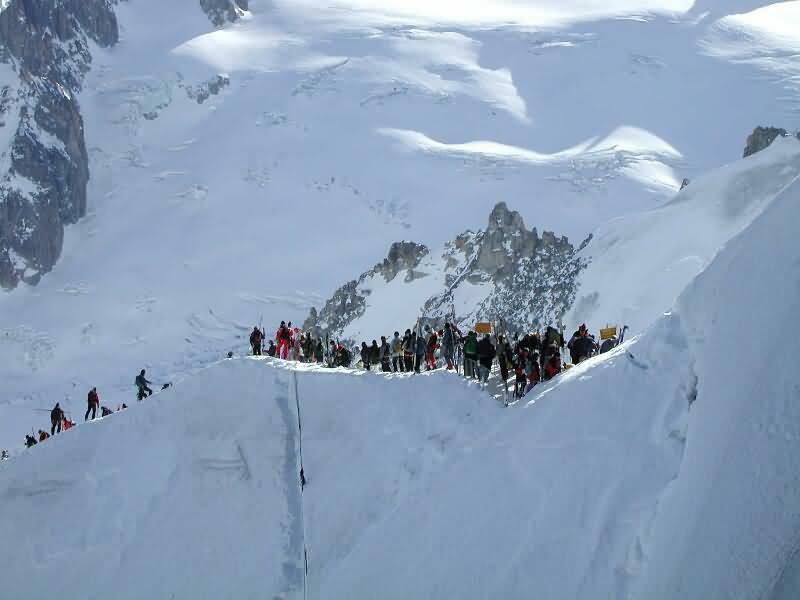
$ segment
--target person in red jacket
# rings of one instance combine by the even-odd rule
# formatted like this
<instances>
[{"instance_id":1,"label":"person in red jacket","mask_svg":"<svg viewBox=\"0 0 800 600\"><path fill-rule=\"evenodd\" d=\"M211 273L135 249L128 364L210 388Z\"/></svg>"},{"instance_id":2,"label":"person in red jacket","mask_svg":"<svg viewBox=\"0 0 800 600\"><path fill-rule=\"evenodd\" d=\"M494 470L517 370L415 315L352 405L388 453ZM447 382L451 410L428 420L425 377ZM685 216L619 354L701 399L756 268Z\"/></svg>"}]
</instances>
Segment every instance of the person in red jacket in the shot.
<instances>
[{"instance_id":1,"label":"person in red jacket","mask_svg":"<svg viewBox=\"0 0 800 600\"><path fill-rule=\"evenodd\" d=\"M42 442L47 440L50 436L46 431L40 429L39 432L39 442Z\"/></svg>"},{"instance_id":2,"label":"person in red jacket","mask_svg":"<svg viewBox=\"0 0 800 600\"><path fill-rule=\"evenodd\" d=\"M276 355L280 358L284 360L288 358L290 340L291 336L289 329L284 321L281 321L280 326L276 333L277 350Z\"/></svg>"},{"instance_id":3,"label":"person in red jacket","mask_svg":"<svg viewBox=\"0 0 800 600\"><path fill-rule=\"evenodd\" d=\"M559 352L555 352L546 362L544 372L545 380L549 380L551 379L560 373L562 368L561 363L561 357Z\"/></svg>"},{"instance_id":4,"label":"person in red jacket","mask_svg":"<svg viewBox=\"0 0 800 600\"><path fill-rule=\"evenodd\" d=\"M426 358L427 365L427 370L432 370L437 368L437 363L435 353L438 346L438 337L436 332L432 331L428 339L427 343Z\"/></svg>"},{"instance_id":5,"label":"person in red jacket","mask_svg":"<svg viewBox=\"0 0 800 600\"><path fill-rule=\"evenodd\" d=\"M87 421L89 417L89 413L91 412L93 421L95 419L97 410L99 406L100 402L99 396L97 392L96 387L93 387L88 394L87 399L87 410L85 414L85 421Z\"/></svg>"}]
</instances>

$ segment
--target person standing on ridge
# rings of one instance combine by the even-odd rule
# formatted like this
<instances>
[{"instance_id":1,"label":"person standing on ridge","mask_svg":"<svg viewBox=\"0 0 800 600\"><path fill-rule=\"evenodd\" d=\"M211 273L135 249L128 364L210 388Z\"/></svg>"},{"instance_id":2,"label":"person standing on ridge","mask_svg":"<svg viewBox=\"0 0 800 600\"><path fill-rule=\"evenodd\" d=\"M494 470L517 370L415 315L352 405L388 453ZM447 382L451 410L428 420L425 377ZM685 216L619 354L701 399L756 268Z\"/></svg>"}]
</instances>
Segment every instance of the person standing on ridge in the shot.
<instances>
[{"instance_id":1,"label":"person standing on ridge","mask_svg":"<svg viewBox=\"0 0 800 600\"><path fill-rule=\"evenodd\" d=\"M403 343L403 360L405 371L409 373L413 371L414 356L416 340L415 336L413 336L409 328L405 332L402 343Z\"/></svg>"},{"instance_id":2,"label":"person standing on ridge","mask_svg":"<svg viewBox=\"0 0 800 600\"><path fill-rule=\"evenodd\" d=\"M135 384L138 390L137 397L137 401L142 401L146 397L152 396L153 392L149 387L152 382L146 379L145 374L145 369L142 369L139 375L135 379Z\"/></svg>"},{"instance_id":3,"label":"person standing on ridge","mask_svg":"<svg viewBox=\"0 0 800 600\"><path fill-rule=\"evenodd\" d=\"M489 375L492 367L493 361L496 355L496 350L491 341L489 334L486 334L483 339L478 342L477 347L479 366L479 380L483 383L488 382Z\"/></svg>"},{"instance_id":4,"label":"person standing on ridge","mask_svg":"<svg viewBox=\"0 0 800 600\"><path fill-rule=\"evenodd\" d=\"M62 423L65 417L64 411L61 408L59 403L57 402L55 406L51 411L51 435L55 435L56 431L59 433L62 431Z\"/></svg>"},{"instance_id":5,"label":"person standing on ridge","mask_svg":"<svg viewBox=\"0 0 800 600\"><path fill-rule=\"evenodd\" d=\"M286 325L285 321L281 321L280 325L276 333L277 351L276 350L277 357L285 360L288 359L290 335L289 330Z\"/></svg>"},{"instance_id":6,"label":"person standing on ridge","mask_svg":"<svg viewBox=\"0 0 800 600\"><path fill-rule=\"evenodd\" d=\"M478 353L477 346L478 344L477 335L474 331L470 331L464 344L464 374L466 378L476 378L478 374L477 371L477 363Z\"/></svg>"},{"instance_id":7,"label":"person standing on ridge","mask_svg":"<svg viewBox=\"0 0 800 600\"><path fill-rule=\"evenodd\" d=\"M453 331L449 322L446 321L442 343L442 350L447 366L447 370L453 370L455 365L455 337Z\"/></svg>"},{"instance_id":8,"label":"person standing on ridge","mask_svg":"<svg viewBox=\"0 0 800 600\"><path fill-rule=\"evenodd\" d=\"M394 334L391 345L392 367L392 372L404 372L403 342L403 340L400 336L399 332L395 331Z\"/></svg>"},{"instance_id":9,"label":"person standing on ridge","mask_svg":"<svg viewBox=\"0 0 800 600\"><path fill-rule=\"evenodd\" d=\"M415 373L419 374L421 370L422 363L424 362L427 348L426 341L424 335L417 335L416 342L416 357L414 369Z\"/></svg>"},{"instance_id":10,"label":"person standing on ridge","mask_svg":"<svg viewBox=\"0 0 800 600\"><path fill-rule=\"evenodd\" d=\"M363 367L366 371L370 371L370 366L371 362L370 357L370 350L365 341L363 341L361 347L361 354L360 352Z\"/></svg>"},{"instance_id":11,"label":"person standing on ridge","mask_svg":"<svg viewBox=\"0 0 800 600\"><path fill-rule=\"evenodd\" d=\"M256 325L250 335L249 340L252 350L253 356L262 356L262 344L264 336L260 329Z\"/></svg>"},{"instance_id":12,"label":"person standing on ridge","mask_svg":"<svg viewBox=\"0 0 800 600\"><path fill-rule=\"evenodd\" d=\"M391 372L390 362L391 356L391 349L387 341L385 336L381 336L381 344L379 348L379 360L381 367L382 372Z\"/></svg>"},{"instance_id":13,"label":"person standing on ridge","mask_svg":"<svg viewBox=\"0 0 800 600\"><path fill-rule=\"evenodd\" d=\"M87 410L85 414L85 421L87 421L91 411L92 416L92 420L94 420L96 416L96 412L100 402L99 396L95 386L89 392L87 398Z\"/></svg>"}]
</instances>

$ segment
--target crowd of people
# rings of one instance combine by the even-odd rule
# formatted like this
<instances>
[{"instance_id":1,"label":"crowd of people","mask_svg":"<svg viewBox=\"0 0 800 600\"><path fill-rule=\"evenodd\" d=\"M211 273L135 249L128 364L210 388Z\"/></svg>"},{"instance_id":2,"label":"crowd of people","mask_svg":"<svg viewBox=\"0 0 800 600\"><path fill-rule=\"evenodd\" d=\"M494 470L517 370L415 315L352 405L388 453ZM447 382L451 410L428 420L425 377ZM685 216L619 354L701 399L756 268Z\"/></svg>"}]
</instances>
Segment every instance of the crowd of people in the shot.
<instances>
[{"instance_id":1,"label":"crowd of people","mask_svg":"<svg viewBox=\"0 0 800 600\"><path fill-rule=\"evenodd\" d=\"M475 330L463 334L455 324L446 321L442 329L437 330L429 325L405 330L403 336L396 330L392 337L381 336L380 340L362 341L355 367L389 373L418 373L443 368L461 373L466 377L487 383L495 365L506 390L513 374L513 395L519 399L539 382L550 380L565 369L582 362L595 355L609 351L622 340L616 337L616 330L599 343L584 324L580 326L567 341L559 330L549 325L543 332L508 335L501 333L484 333L481 338ZM282 321L273 339L268 339L266 334L259 326L254 327L249 339L253 355L265 355L286 360L324 364L330 367L352 367L353 353L342 343L322 339ZM561 358L566 349L569 353L570 362L566 363Z\"/></svg>"},{"instance_id":2,"label":"crowd of people","mask_svg":"<svg viewBox=\"0 0 800 600\"><path fill-rule=\"evenodd\" d=\"M439 331L429 325L405 330L402 336L396 330L392 337L381 336L380 341L362 342L357 362L353 365L354 353L343 343L323 339L282 320L273 339L268 339L264 330L256 325L248 338L254 356L264 355L285 360L322 364L329 367L357 367L389 373L417 373L443 368L486 384L495 367L502 384L509 393L509 384L513 379L513 397L521 398L540 382L550 380L567 368L610 350L622 341L622 336L610 335L598 343L585 325L581 325L567 341L559 330L549 325L544 331L508 336L504 333L485 333L480 336L475 330L464 334L454 323L446 322ZM25 446L31 447L75 426L57 401L50 413L50 433L43 429L26 435ZM93 386L87 395L87 407L83 421L95 420L99 410L101 418L113 414L110 408L102 406L97 388ZM134 380L137 400L142 401L154 393L143 368ZM561 357L566 348L571 362L565 364ZM117 407L117 411L127 409L124 403ZM163 390L172 384L164 383Z\"/></svg>"}]
</instances>

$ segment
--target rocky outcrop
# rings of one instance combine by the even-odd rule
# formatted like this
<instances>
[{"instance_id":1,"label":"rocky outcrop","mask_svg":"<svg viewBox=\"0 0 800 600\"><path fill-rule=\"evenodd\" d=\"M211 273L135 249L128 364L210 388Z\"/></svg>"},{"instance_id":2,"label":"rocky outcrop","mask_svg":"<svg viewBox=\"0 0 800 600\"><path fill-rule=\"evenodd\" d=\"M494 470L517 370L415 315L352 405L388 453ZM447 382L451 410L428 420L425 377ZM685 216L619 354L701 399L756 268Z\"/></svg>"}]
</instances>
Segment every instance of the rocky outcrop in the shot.
<instances>
[{"instance_id":1,"label":"rocky outcrop","mask_svg":"<svg viewBox=\"0 0 800 600\"><path fill-rule=\"evenodd\" d=\"M101 46L114 45L118 39L118 28L113 9L114 0L12 0L0 14L0 64L7 74L0 95L0 140L8 141L0 149L0 287L11 288L21 280L34 283L55 264L61 252L64 225L75 222L86 213L86 188L89 176L88 159L84 137L83 122L77 96L91 63L89 39Z\"/></svg>"},{"instance_id":2,"label":"rocky outcrop","mask_svg":"<svg viewBox=\"0 0 800 600\"><path fill-rule=\"evenodd\" d=\"M440 287L440 292L419 299L416 292L407 294L410 302L420 301L417 312L421 322L441 326L446 319L470 328L476 321L502 321L506 329L517 331L534 329L558 322L575 300L579 273L586 265L566 238L547 231L540 236L536 229L528 230L520 214L508 209L505 203L500 203L491 212L486 229L475 232L469 231L445 244L440 256L433 256L428 249L412 242L401 242L393 245L388 256L382 263L341 287L318 313L314 308L305 324L307 328L336 337L353 336L368 311L393 313L393 309L368 300L380 286L385 286L404 272L403 284L411 284L423 277L435 278L432 288ZM391 294L383 294L394 299L405 293L395 285ZM415 323L391 323L393 329L411 327ZM373 338L386 332L362 332ZM369 322L383 322L372 315Z\"/></svg>"},{"instance_id":3,"label":"rocky outcrop","mask_svg":"<svg viewBox=\"0 0 800 600\"><path fill-rule=\"evenodd\" d=\"M233 22L239 19L248 8L248 0L200 0L201 7L215 26L219 27L223 25L227 22Z\"/></svg>"},{"instance_id":4,"label":"rocky outcrop","mask_svg":"<svg viewBox=\"0 0 800 600\"><path fill-rule=\"evenodd\" d=\"M772 127L759 127L755 128L753 132L748 136L745 149L743 155L745 158L762 150L770 146L778 136L785 137L789 134L785 129Z\"/></svg>"},{"instance_id":5,"label":"rocky outcrop","mask_svg":"<svg viewBox=\"0 0 800 600\"><path fill-rule=\"evenodd\" d=\"M482 231L465 233L445 246L445 292L428 299L422 311L426 319L439 326L446 318L468 325L477 321L502 321L507 329L516 331L531 330L555 323L565 314L574 301L579 273L587 265L575 256L575 250L566 237L558 237L552 232L545 231L539 236L536 227L528 231L520 214L509 210L505 203L500 203L492 210L487 228ZM457 312L455 306L465 304L458 299L461 295L474 296L474 292L464 293L467 286L486 289L485 293L477 295L475 303Z\"/></svg>"},{"instance_id":6,"label":"rocky outcrop","mask_svg":"<svg viewBox=\"0 0 800 600\"><path fill-rule=\"evenodd\" d=\"M404 273L403 282L408 283L426 275L416 270L423 258L430 253L426 246L407 241L403 241L392 244L386 259L361 275L357 280L353 280L341 286L319 312L315 308L311 309L309 316L304 323L304 330L314 331L318 336L322 333L340 334L348 324L364 315L367 305L366 300L370 292L362 286L366 281L378 278L386 283L391 283L399 274Z\"/></svg>"}]
</instances>

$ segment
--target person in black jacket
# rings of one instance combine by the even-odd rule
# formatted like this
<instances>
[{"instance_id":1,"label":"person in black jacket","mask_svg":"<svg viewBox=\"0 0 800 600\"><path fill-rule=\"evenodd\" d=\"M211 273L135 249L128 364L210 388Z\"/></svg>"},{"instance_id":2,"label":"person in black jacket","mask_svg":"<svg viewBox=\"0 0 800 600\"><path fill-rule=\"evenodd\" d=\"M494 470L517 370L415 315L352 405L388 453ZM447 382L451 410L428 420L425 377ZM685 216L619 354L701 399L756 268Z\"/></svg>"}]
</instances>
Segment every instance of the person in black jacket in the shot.
<instances>
[{"instance_id":1,"label":"person in black jacket","mask_svg":"<svg viewBox=\"0 0 800 600\"><path fill-rule=\"evenodd\" d=\"M487 334L477 343L477 349L480 375L479 380L482 382L487 382L496 353L496 350L494 346L491 342L490 336Z\"/></svg>"},{"instance_id":2,"label":"person in black jacket","mask_svg":"<svg viewBox=\"0 0 800 600\"><path fill-rule=\"evenodd\" d=\"M365 341L361 344L361 353L360 353L363 366L365 370L369 371L371 362L370 357L370 350Z\"/></svg>"},{"instance_id":3,"label":"person in black jacket","mask_svg":"<svg viewBox=\"0 0 800 600\"><path fill-rule=\"evenodd\" d=\"M262 344L264 336L261 330L257 326L256 325L250 335L249 340L252 350L253 356L262 356Z\"/></svg>"},{"instance_id":4,"label":"person in black jacket","mask_svg":"<svg viewBox=\"0 0 800 600\"><path fill-rule=\"evenodd\" d=\"M58 402L57 402L55 406L51 412L51 435L53 435L57 432L60 433L62 429L62 423L65 417L65 415Z\"/></svg>"},{"instance_id":5,"label":"person in black jacket","mask_svg":"<svg viewBox=\"0 0 800 600\"><path fill-rule=\"evenodd\" d=\"M152 382L146 379L145 375L146 371L142 369L139 375L135 379L135 384L138 390L137 397L137 401L142 401L145 397L153 394L152 389L148 387Z\"/></svg>"}]
</instances>

